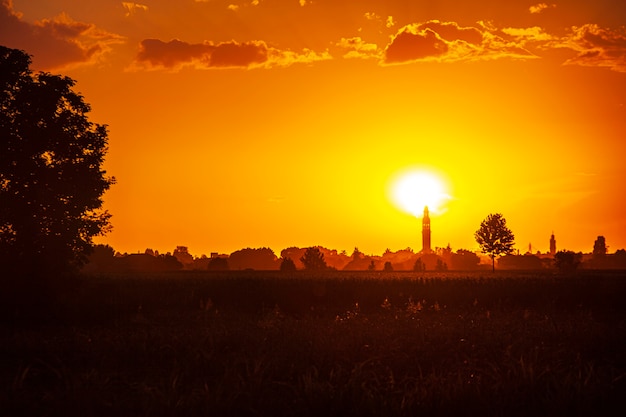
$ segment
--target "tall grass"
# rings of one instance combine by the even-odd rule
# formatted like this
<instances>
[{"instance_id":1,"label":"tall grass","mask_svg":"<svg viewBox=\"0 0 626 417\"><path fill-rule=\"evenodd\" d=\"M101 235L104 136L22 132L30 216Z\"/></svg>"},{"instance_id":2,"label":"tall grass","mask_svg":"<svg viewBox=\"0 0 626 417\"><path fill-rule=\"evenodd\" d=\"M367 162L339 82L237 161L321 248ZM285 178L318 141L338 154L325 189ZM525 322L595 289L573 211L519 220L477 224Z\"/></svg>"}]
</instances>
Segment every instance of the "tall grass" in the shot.
<instances>
[{"instance_id":1,"label":"tall grass","mask_svg":"<svg viewBox=\"0 0 626 417\"><path fill-rule=\"evenodd\" d=\"M622 415L626 390L626 277L616 274L559 277L550 275L446 276L403 274L340 274L324 277L249 272L224 274L173 274L156 277L123 276L91 278L58 314L59 323L24 329L5 327L0 342L0 380L5 388L0 395L2 415L240 415L364 416L463 415L509 416L522 415Z\"/></svg>"}]
</instances>

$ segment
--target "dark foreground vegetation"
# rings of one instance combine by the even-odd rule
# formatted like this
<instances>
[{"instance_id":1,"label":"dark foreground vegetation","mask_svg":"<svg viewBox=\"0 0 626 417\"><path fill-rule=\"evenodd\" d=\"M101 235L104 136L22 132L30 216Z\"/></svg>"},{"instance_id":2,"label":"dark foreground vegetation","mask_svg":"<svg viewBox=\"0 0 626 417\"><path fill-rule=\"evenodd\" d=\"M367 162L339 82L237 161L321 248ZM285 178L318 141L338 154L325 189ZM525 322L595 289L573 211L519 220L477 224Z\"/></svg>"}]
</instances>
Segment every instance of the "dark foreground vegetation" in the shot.
<instances>
[{"instance_id":1,"label":"dark foreground vegetation","mask_svg":"<svg viewBox=\"0 0 626 417\"><path fill-rule=\"evenodd\" d=\"M576 275L521 274L337 273L318 275L247 272L92 276L73 284L72 295L58 296L47 304L46 320L34 323L24 309L13 309L4 314L0 344L0 408L3 416L61 415L65 416L108 415L158 416L169 415L255 416L452 416L621 416L626 408L626 273L585 271Z\"/></svg>"}]
</instances>

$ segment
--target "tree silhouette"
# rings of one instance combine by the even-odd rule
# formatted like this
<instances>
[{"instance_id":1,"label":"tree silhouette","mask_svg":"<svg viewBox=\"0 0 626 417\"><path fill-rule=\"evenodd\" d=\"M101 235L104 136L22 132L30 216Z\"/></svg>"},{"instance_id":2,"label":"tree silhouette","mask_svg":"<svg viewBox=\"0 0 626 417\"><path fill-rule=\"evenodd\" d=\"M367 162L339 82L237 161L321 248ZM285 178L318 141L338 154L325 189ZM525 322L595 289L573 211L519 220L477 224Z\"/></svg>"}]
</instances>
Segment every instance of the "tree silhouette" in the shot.
<instances>
[{"instance_id":1,"label":"tree silhouette","mask_svg":"<svg viewBox=\"0 0 626 417\"><path fill-rule=\"evenodd\" d=\"M249 269L262 270L274 270L278 267L277 258L273 251L269 248L262 247L264 248L244 248L231 253L228 259L229 268L233 270Z\"/></svg>"},{"instance_id":2,"label":"tree silhouette","mask_svg":"<svg viewBox=\"0 0 626 417\"><path fill-rule=\"evenodd\" d=\"M576 253L572 251L562 250L555 254L554 259L555 266L562 272L572 272L577 269L580 264L582 260L582 253Z\"/></svg>"},{"instance_id":3,"label":"tree silhouette","mask_svg":"<svg viewBox=\"0 0 626 417\"><path fill-rule=\"evenodd\" d=\"M88 256L86 265L84 265L83 271L92 272L100 272L109 271L114 269L115 255L114 249L108 245L99 244L94 246L92 252Z\"/></svg>"},{"instance_id":4,"label":"tree silhouette","mask_svg":"<svg viewBox=\"0 0 626 417\"><path fill-rule=\"evenodd\" d=\"M421 258L418 258L415 262L413 267L413 271L420 272L418 271L423 271L425 270L425 266Z\"/></svg>"},{"instance_id":5,"label":"tree silhouette","mask_svg":"<svg viewBox=\"0 0 626 417\"><path fill-rule=\"evenodd\" d=\"M324 255L318 247L311 247L307 248L304 254L300 259L303 264L305 269L312 271L317 271L327 269L327 265L324 259Z\"/></svg>"},{"instance_id":6,"label":"tree silhouette","mask_svg":"<svg viewBox=\"0 0 626 417\"><path fill-rule=\"evenodd\" d=\"M448 269L447 264L443 261L441 259L437 259L436 267L436 271L447 271Z\"/></svg>"},{"instance_id":7,"label":"tree silhouette","mask_svg":"<svg viewBox=\"0 0 626 417\"><path fill-rule=\"evenodd\" d=\"M291 272L296 271L296 266L294 262L291 258L287 257L288 258L283 258L281 263L280 266L280 271L287 272Z\"/></svg>"},{"instance_id":8,"label":"tree silhouette","mask_svg":"<svg viewBox=\"0 0 626 417\"><path fill-rule=\"evenodd\" d=\"M468 250L460 249L455 252L457 253L452 253L450 257L451 265L451 269L458 270L468 270L477 269L480 262L480 258L473 252Z\"/></svg>"},{"instance_id":9,"label":"tree silhouette","mask_svg":"<svg viewBox=\"0 0 626 417\"><path fill-rule=\"evenodd\" d=\"M383 271L388 272L392 272L393 270L393 266L391 262L389 261L388 261L384 263Z\"/></svg>"},{"instance_id":10,"label":"tree silhouette","mask_svg":"<svg viewBox=\"0 0 626 417\"><path fill-rule=\"evenodd\" d=\"M594 257L604 257L607 253L607 248L605 238L604 236L598 236L594 243L593 252Z\"/></svg>"},{"instance_id":11,"label":"tree silhouette","mask_svg":"<svg viewBox=\"0 0 626 417\"><path fill-rule=\"evenodd\" d=\"M31 58L25 52L0 46L0 264L16 266L16 270L33 277L54 277L54 273L70 271L83 264L92 246L92 237L108 231L110 214L102 210L102 195L115 181L102 168L108 141L106 126L92 123L86 118L90 108L81 95L73 91L75 81L67 77L45 73L33 74L30 69Z\"/></svg>"},{"instance_id":12,"label":"tree silhouette","mask_svg":"<svg viewBox=\"0 0 626 417\"><path fill-rule=\"evenodd\" d=\"M495 271L495 257L513 252L514 236L511 230L507 227L505 218L500 213L491 214L481 223L480 227L475 233L475 238L481 248L481 252L488 254L492 260L492 271Z\"/></svg>"},{"instance_id":13,"label":"tree silhouette","mask_svg":"<svg viewBox=\"0 0 626 417\"><path fill-rule=\"evenodd\" d=\"M211 258L209 262L208 261L207 269L210 271L225 271L229 270L228 258L218 257L214 257L216 258Z\"/></svg>"}]
</instances>

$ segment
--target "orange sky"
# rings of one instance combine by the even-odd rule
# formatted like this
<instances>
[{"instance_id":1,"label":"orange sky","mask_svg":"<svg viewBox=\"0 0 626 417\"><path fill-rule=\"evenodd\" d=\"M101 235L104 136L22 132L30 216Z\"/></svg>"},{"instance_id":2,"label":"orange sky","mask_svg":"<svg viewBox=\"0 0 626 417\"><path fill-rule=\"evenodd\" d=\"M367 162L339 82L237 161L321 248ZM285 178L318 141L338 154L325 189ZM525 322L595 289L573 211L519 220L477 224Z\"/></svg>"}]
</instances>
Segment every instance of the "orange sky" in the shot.
<instances>
[{"instance_id":1,"label":"orange sky","mask_svg":"<svg viewBox=\"0 0 626 417\"><path fill-rule=\"evenodd\" d=\"M25 50L33 56L33 68L71 76L92 108L91 121L109 125L109 152L105 168L118 182L105 196L105 206L113 215L113 233L97 240L123 252L172 251L176 245L187 245L192 254L227 253L246 247L271 247L278 255L283 247L320 245L350 253L355 246L369 255L406 248L421 249L421 220L398 209L388 197L389 182L399 172L415 166L438 173L448 184L451 197L443 214L431 216L432 246L477 249L473 234L488 213L502 212L516 237L518 250L548 251L550 234L554 230L558 248L590 252L597 235L604 235L611 252L626 247L626 28L626 4L621 0L575 0L535 3L531 1L233 0L140 1L2 0L0 10L0 44Z\"/></svg>"}]
</instances>

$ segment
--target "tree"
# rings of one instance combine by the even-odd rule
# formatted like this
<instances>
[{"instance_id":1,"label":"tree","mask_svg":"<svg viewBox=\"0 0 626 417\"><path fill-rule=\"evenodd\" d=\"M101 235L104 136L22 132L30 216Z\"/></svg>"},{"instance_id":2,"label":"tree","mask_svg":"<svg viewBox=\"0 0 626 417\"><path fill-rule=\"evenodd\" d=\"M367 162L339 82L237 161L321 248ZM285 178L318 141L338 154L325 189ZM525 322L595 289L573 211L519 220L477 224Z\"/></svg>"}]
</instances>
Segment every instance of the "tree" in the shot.
<instances>
[{"instance_id":1,"label":"tree","mask_svg":"<svg viewBox=\"0 0 626 417\"><path fill-rule=\"evenodd\" d=\"M277 258L273 251L269 248L264 247L262 248L247 248L238 250L230 254L228 261L230 269L235 270L251 269L260 270L276 270L279 265L277 263Z\"/></svg>"},{"instance_id":2,"label":"tree","mask_svg":"<svg viewBox=\"0 0 626 417\"><path fill-rule=\"evenodd\" d=\"M468 250L460 249L450 255L451 269L456 270L470 270L477 269L480 262L480 258L473 252Z\"/></svg>"},{"instance_id":3,"label":"tree","mask_svg":"<svg viewBox=\"0 0 626 417\"><path fill-rule=\"evenodd\" d=\"M389 261L388 261L384 263L383 271L387 272L391 272L393 271L393 267L391 262Z\"/></svg>"},{"instance_id":4,"label":"tree","mask_svg":"<svg viewBox=\"0 0 626 417\"><path fill-rule=\"evenodd\" d=\"M507 227L505 218L501 214L497 213L488 215L486 219L481 223L480 227L475 233L475 238L481 248L481 252L488 254L492 260L492 271L495 271L495 257L513 252L514 239L514 235L511 230Z\"/></svg>"},{"instance_id":5,"label":"tree","mask_svg":"<svg viewBox=\"0 0 626 417\"><path fill-rule=\"evenodd\" d=\"M580 264L582 260L582 253L576 253L572 251L562 250L555 254L554 259L555 266L562 272L572 272L577 269Z\"/></svg>"},{"instance_id":6,"label":"tree","mask_svg":"<svg viewBox=\"0 0 626 417\"><path fill-rule=\"evenodd\" d=\"M436 267L436 271L447 271L448 269L447 264L440 259L437 259Z\"/></svg>"},{"instance_id":7,"label":"tree","mask_svg":"<svg viewBox=\"0 0 626 417\"><path fill-rule=\"evenodd\" d=\"M363 253L357 248L359 247L355 247L353 252L351 256L353 260L358 260L362 258L363 257Z\"/></svg>"},{"instance_id":8,"label":"tree","mask_svg":"<svg viewBox=\"0 0 626 417\"><path fill-rule=\"evenodd\" d=\"M92 251L87 258L87 263L84 265L82 270L86 272L103 272L113 270L115 266L114 264L115 260L115 251L111 246L99 244L100 245L95 245Z\"/></svg>"},{"instance_id":9,"label":"tree","mask_svg":"<svg viewBox=\"0 0 626 417\"><path fill-rule=\"evenodd\" d=\"M225 271L229 270L229 266L228 259L223 257L214 257L216 258L211 258L209 262L208 261L207 269L210 271Z\"/></svg>"},{"instance_id":10,"label":"tree","mask_svg":"<svg viewBox=\"0 0 626 417\"><path fill-rule=\"evenodd\" d=\"M307 248L300 260L303 264L306 270L314 271L318 271L327 269L326 263L324 259L324 255L318 247L311 247Z\"/></svg>"},{"instance_id":11,"label":"tree","mask_svg":"<svg viewBox=\"0 0 626 417\"><path fill-rule=\"evenodd\" d=\"M75 81L67 77L45 73L33 74L30 69L31 58L25 52L0 46L0 265L33 277L52 276L74 270L85 262L92 247L92 237L108 232L110 215L102 209L102 195L115 181L102 169L108 141L106 126L92 123L87 118L90 108L81 95L73 91Z\"/></svg>"},{"instance_id":12,"label":"tree","mask_svg":"<svg viewBox=\"0 0 626 417\"><path fill-rule=\"evenodd\" d=\"M607 248L605 238L604 236L598 236L594 243L593 254L594 258L603 257L607 254Z\"/></svg>"},{"instance_id":13,"label":"tree","mask_svg":"<svg viewBox=\"0 0 626 417\"><path fill-rule=\"evenodd\" d=\"M188 266L193 264L194 260L193 256L189 253L188 248L187 246L177 246L174 250L172 254L183 266L183 267Z\"/></svg>"},{"instance_id":14,"label":"tree","mask_svg":"<svg viewBox=\"0 0 626 417\"><path fill-rule=\"evenodd\" d=\"M425 266L420 257L415 262L413 267L413 271L420 272L418 271L423 271L425 270Z\"/></svg>"},{"instance_id":15,"label":"tree","mask_svg":"<svg viewBox=\"0 0 626 417\"><path fill-rule=\"evenodd\" d=\"M296 271L296 266L294 262L291 258L287 257L288 258L283 258L280 264L280 271L285 272L292 272Z\"/></svg>"}]
</instances>

